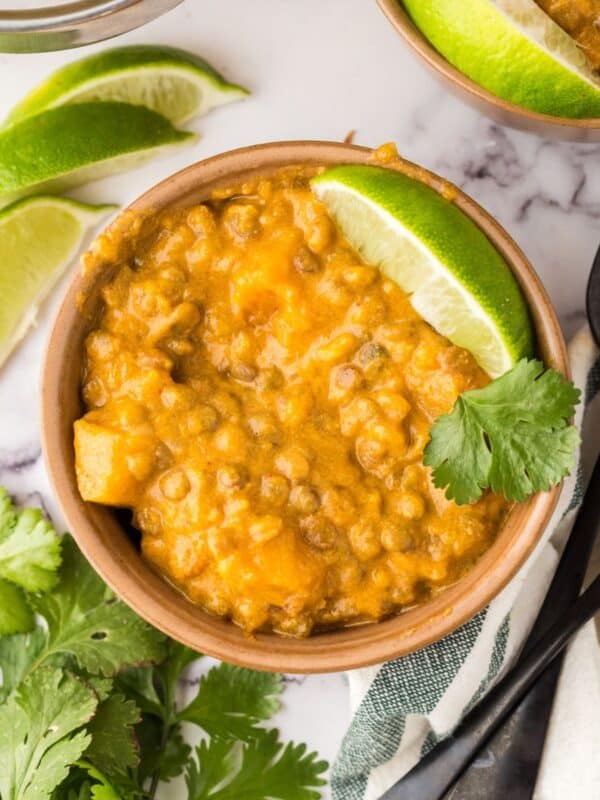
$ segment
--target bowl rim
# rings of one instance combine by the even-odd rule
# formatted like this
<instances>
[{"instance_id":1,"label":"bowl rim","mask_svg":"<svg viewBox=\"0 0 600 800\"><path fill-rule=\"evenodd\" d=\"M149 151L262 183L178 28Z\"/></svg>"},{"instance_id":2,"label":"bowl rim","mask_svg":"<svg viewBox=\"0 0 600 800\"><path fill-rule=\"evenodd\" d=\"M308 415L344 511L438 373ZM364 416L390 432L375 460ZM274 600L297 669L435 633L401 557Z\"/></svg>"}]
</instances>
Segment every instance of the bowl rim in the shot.
<instances>
[{"instance_id":1,"label":"bowl rim","mask_svg":"<svg viewBox=\"0 0 600 800\"><path fill-rule=\"evenodd\" d=\"M304 673L341 671L378 663L412 652L451 633L484 608L514 576L537 545L557 503L562 485L535 495L512 511L498 538L465 576L424 604L382 621L319 634L303 639L294 639L263 632L248 638L233 623L213 617L195 606L145 563L108 508L83 502L78 494L73 468L72 426L63 422L65 370L74 368L72 328L81 317L81 293L88 290L80 268L74 274L53 323L44 360L40 401L43 454L56 500L81 550L101 577L136 612L161 631L196 650L238 665L269 671ZM288 164L367 163L372 151L367 147L322 141L275 142L232 150L192 164L151 188L120 214L180 206L202 187L235 183L237 175L268 174ZM525 293L544 358L564 374L569 374L566 346L550 299L528 260L504 229L470 197L446 180L402 158L393 167L424 182L449 199L471 218L504 256Z\"/></svg>"},{"instance_id":2,"label":"bowl rim","mask_svg":"<svg viewBox=\"0 0 600 800\"><path fill-rule=\"evenodd\" d=\"M534 111L501 98L474 81L453 65L433 47L411 19L400 0L375 0L382 12L411 49L417 53L430 69L450 82L459 93L467 93L476 103L491 105L502 115L517 116L534 124L563 128L566 134L574 129L580 132L600 131L600 117L580 119L555 116Z\"/></svg>"}]
</instances>

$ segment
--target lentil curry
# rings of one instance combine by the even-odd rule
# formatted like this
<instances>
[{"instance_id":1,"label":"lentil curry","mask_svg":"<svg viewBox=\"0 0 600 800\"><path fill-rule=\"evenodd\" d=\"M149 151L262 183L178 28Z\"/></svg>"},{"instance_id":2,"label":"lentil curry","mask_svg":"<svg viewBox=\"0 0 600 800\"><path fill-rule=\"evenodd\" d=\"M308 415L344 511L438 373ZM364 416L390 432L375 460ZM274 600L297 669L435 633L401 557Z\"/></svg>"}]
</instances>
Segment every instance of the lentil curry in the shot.
<instances>
[{"instance_id":1,"label":"lentil curry","mask_svg":"<svg viewBox=\"0 0 600 800\"><path fill-rule=\"evenodd\" d=\"M458 579L493 542L508 505L490 492L473 505L459 507L434 488L421 458L435 417L450 410L460 392L489 382L470 354L436 333L412 308L408 295L357 256L343 239L307 183L317 169L292 167L213 195L208 203L156 216L151 230L102 290L103 309L87 341L82 393L88 412L75 423L76 468L80 493L89 501L132 509L145 557L193 601L214 614L229 617L249 632L264 628L299 637L321 628L379 619L417 603Z\"/></svg>"},{"instance_id":2,"label":"lentil curry","mask_svg":"<svg viewBox=\"0 0 600 800\"><path fill-rule=\"evenodd\" d=\"M574 39L587 57L591 67L595 70L600 70L600 0L536 0L537 4L560 26Z\"/></svg>"}]
</instances>

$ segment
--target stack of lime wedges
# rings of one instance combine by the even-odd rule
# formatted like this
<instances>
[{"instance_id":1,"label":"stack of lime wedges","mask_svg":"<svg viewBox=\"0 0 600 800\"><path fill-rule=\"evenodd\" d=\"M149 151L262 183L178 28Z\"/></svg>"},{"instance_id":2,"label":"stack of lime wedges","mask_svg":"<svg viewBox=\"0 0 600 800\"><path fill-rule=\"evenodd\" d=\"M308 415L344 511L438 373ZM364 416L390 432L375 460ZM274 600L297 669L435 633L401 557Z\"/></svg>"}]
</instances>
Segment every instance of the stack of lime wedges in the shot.
<instances>
[{"instance_id":1,"label":"stack of lime wedges","mask_svg":"<svg viewBox=\"0 0 600 800\"><path fill-rule=\"evenodd\" d=\"M313 191L324 203L348 242L368 262L378 267L411 296L412 305L431 326L454 343L470 351L484 370L493 378L499 377L533 351L533 335L526 304L516 280L501 255L476 225L451 202L426 185L395 170L365 165L349 165L331 168L312 180Z\"/></svg>"},{"instance_id":2,"label":"stack of lime wedges","mask_svg":"<svg viewBox=\"0 0 600 800\"><path fill-rule=\"evenodd\" d=\"M38 303L77 253L87 232L115 206L92 207L40 193L58 191L137 166L138 164L196 140L196 134L174 127L219 106L242 98L248 91L228 82L205 61L192 54L174 48L153 45L124 47L95 54L58 70L14 107L0 128L0 207L10 204L0 211L0 365L34 319Z\"/></svg>"},{"instance_id":3,"label":"stack of lime wedges","mask_svg":"<svg viewBox=\"0 0 600 800\"><path fill-rule=\"evenodd\" d=\"M0 130L0 204L42 190L66 187L126 169L165 151L193 141L196 134L177 130L174 126L247 94L241 87L228 83L202 59L180 50L162 46L131 46L100 53L61 68L34 90L11 111Z\"/></svg>"},{"instance_id":4,"label":"stack of lime wedges","mask_svg":"<svg viewBox=\"0 0 600 800\"><path fill-rule=\"evenodd\" d=\"M471 79L497 96L508 101L539 113L566 118L600 118L600 80L573 39L561 28L532 0L401 0L404 6L417 26L434 47L451 63Z\"/></svg>"}]
</instances>

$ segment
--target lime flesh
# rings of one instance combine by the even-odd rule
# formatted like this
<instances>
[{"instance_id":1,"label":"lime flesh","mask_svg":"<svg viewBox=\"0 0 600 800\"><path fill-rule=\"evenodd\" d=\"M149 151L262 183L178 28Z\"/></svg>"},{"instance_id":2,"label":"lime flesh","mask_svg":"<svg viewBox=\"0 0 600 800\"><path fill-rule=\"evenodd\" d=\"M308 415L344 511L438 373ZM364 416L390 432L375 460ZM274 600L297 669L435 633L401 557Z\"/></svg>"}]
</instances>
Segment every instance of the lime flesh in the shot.
<instances>
[{"instance_id":1,"label":"lime flesh","mask_svg":"<svg viewBox=\"0 0 600 800\"><path fill-rule=\"evenodd\" d=\"M150 45L137 45L104 51L67 65L54 73L25 97L9 114L4 124L9 125L48 109L67 104L100 101L119 101L144 106L163 115L174 124L180 124L217 106L232 102L247 95L247 90L228 82L204 60L188 52L171 47Z\"/></svg>"},{"instance_id":2,"label":"lime flesh","mask_svg":"<svg viewBox=\"0 0 600 800\"><path fill-rule=\"evenodd\" d=\"M78 252L87 231L98 224L98 222L117 206L92 206L53 196L38 196L18 201L0 211L0 365L4 362L11 351L34 322L39 304L66 267Z\"/></svg>"},{"instance_id":3,"label":"lime flesh","mask_svg":"<svg viewBox=\"0 0 600 800\"><path fill-rule=\"evenodd\" d=\"M412 305L433 328L457 345L470 351L483 369L493 378L503 374L520 359L533 352L533 335L526 304L515 278L501 255L475 224L455 206L431 188L394 170L370 166L349 166L333 167L312 180L313 191L324 203L350 245L369 263L377 266L411 296Z\"/></svg>"},{"instance_id":4,"label":"lime flesh","mask_svg":"<svg viewBox=\"0 0 600 800\"><path fill-rule=\"evenodd\" d=\"M174 147L196 140L195 134L178 131L164 117L141 106L112 102L60 106L33 117L29 117L10 127L0 130L0 201L5 203L22 196L39 192L56 191L133 167Z\"/></svg>"},{"instance_id":5,"label":"lime flesh","mask_svg":"<svg viewBox=\"0 0 600 800\"><path fill-rule=\"evenodd\" d=\"M564 31L532 0L406 0L402 3L417 26L439 52L451 63L477 83L499 97L539 113L568 118L600 118L600 82L572 38Z\"/></svg>"}]
</instances>

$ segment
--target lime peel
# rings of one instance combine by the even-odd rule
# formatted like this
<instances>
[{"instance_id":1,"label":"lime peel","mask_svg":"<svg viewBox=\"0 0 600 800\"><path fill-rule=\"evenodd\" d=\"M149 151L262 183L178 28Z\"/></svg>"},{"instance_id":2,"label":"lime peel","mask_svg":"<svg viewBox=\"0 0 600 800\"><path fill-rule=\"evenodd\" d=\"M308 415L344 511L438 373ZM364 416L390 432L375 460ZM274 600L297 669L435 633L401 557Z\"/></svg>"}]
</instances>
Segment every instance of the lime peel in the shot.
<instances>
[{"instance_id":1,"label":"lime peel","mask_svg":"<svg viewBox=\"0 0 600 800\"><path fill-rule=\"evenodd\" d=\"M500 12L526 37L530 38L544 51L570 71L592 85L595 89L600 91L600 81L590 66L586 56L571 36L562 28L533 0L491 0Z\"/></svg>"},{"instance_id":2,"label":"lime peel","mask_svg":"<svg viewBox=\"0 0 600 800\"><path fill-rule=\"evenodd\" d=\"M35 322L39 305L79 250L87 232L118 207L113 205L90 205L50 195L41 195L20 200L0 210L0 296L2 300L0 307L0 366Z\"/></svg>"},{"instance_id":3,"label":"lime peel","mask_svg":"<svg viewBox=\"0 0 600 800\"><path fill-rule=\"evenodd\" d=\"M0 201L7 202L28 194L59 190L130 168L174 148L196 140L196 134L176 130L166 118L144 107L115 102L107 102L59 106L0 130Z\"/></svg>"},{"instance_id":4,"label":"lime peel","mask_svg":"<svg viewBox=\"0 0 600 800\"><path fill-rule=\"evenodd\" d=\"M25 118L62 105L98 101L115 101L144 106L163 115L174 124L181 124L218 106L235 101L249 94L243 87L228 82L209 64L198 56L179 49L160 45L134 45L101 52L62 67L32 91L9 113L3 125L12 125Z\"/></svg>"},{"instance_id":5,"label":"lime peel","mask_svg":"<svg viewBox=\"0 0 600 800\"><path fill-rule=\"evenodd\" d=\"M340 166L331 169L312 180L313 191L324 203L350 244L368 262L377 266L411 296L412 305L433 328L457 345L469 350L484 370L493 378L507 372L519 359L533 352L533 336L526 304L515 279L503 258L476 225L450 202L425 185L394 170L370 166Z\"/></svg>"},{"instance_id":6,"label":"lime peel","mask_svg":"<svg viewBox=\"0 0 600 800\"><path fill-rule=\"evenodd\" d=\"M596 77L575 41L563 30L532 0L427 0L401 0L413 21L436 49L451 63L474 81L500 98L540 113L569 118L600 118L600 80Z\"/></svg>"}]
</instances>

